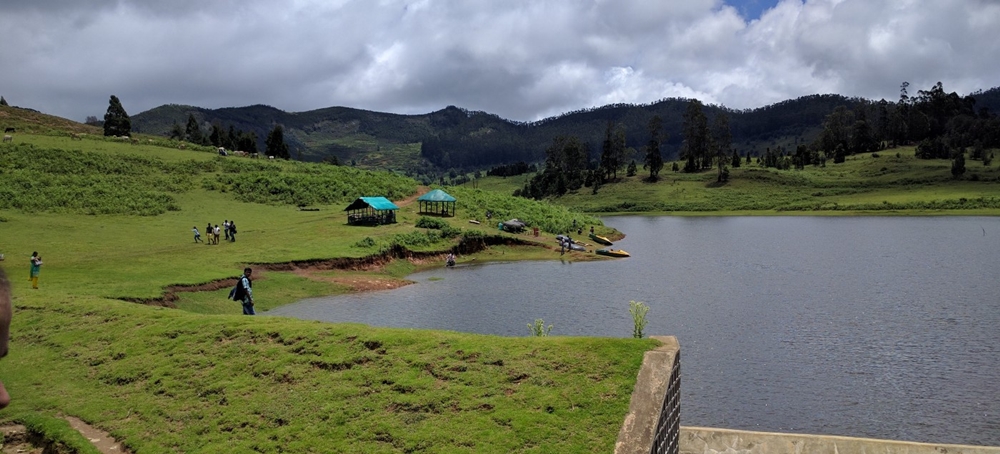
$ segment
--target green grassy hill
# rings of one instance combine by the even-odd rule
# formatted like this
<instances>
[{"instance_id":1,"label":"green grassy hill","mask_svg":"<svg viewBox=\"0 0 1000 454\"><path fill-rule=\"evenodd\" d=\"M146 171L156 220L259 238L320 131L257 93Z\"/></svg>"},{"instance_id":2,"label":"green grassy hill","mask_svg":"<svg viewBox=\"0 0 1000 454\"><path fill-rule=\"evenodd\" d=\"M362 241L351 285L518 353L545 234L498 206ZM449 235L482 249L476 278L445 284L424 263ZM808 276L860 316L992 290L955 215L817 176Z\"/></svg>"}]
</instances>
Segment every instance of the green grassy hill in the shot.
<instances>
[{"instance_id":1,"label":"green grassy hill","mask_svg":"<svg viewBox=\"0 0 1000 454\"><path fill-rule=\"evenodd\" d=\"M807 166L802 170L777 170L752 164L731 170L729 183L717 184L715 171L692 174L677 172L660 173L662 178L658 183L648 183L640 176L624 179L621 183L603 185L596 196L588 190L560 198L557 203L588 212L666 212L784 214L796 213L811 214L836 213L907 214L1000 214L1000 167L982 165L981 161L967 161L967 172L958 180L951 175L951 160L925 160L914 157L912 146L896 150L852 156L843 164L828 164L824 167Z\"/></svg>"},{"instance_id":2,"label":"green grassy hill","mask_svg":"<svg viewBox=\"0 0 1000 454\"><path fill-rule=\"evenodd\" d=\"M508 243L479 253L484 261L505 250L507 257L555 257L549 247L523 247L537 240L525 235L497 234L493 228L467 223L488 209L556 230L584 215L553 205L458 188L458 215L443 229L418 228L417 203L404 204L418 193L417 182L402 176L327 165L218 156L209 149L177 149L174 143L144 138L135 145L91 135L75 140L49 119L37 117L43 123L0 146L0 252L13 286L15 310L10 354L0 362L0 376L14 400L0 415L0 422L20 421L44 436L88 452L88 444L60 418L70 414L108 431L134 452L609 452L613 447L644 352L655 345L651 340L545 337L506 338L458 333L309 322L268 316L241 317L239 304L225 299L228 288L247 263L255 268L255 295L259 312L306 297L352 291L353 284L377 281L399 286L406 275L466 239L498 238ZM359 195L384 195L400 202L399 223L380 227L347 227L343 207ZM238 241L211 245L193 242L191 228L236 220ZM28 255L38 250L44 262L37 291L26 280ZM426 254L423 261L382 260L395 247ZM552 234L544 233L538 244L551 244ZM327 265L341 259L348 269Z\"/></svg>"},{"instance_id":3,"label":"green grassy hill","mask_svg":"<svg viewBox=\"0 0 1000 454\"><path fill-rule=\"evenodd\" d=\"M728 183L718 184L716 170L693 173L670 171L670 162L656 183L647 181L648 172L599 186L596 195L590 186L548 200L573 210L590 213L703 214L710 215L743 214L763 215L776 214L978 214L1000 215L1000 166L984 166L980 160L967 160L965 173L958 179L951 174L951 160L917 159L912 146L851 156L843 163L784 170L763 167L756 162L731 169ZM483 177L462 185L503 193L512 193L523 188L534 175L526 174L513 177Z\"/></svg>"}]
</instances>

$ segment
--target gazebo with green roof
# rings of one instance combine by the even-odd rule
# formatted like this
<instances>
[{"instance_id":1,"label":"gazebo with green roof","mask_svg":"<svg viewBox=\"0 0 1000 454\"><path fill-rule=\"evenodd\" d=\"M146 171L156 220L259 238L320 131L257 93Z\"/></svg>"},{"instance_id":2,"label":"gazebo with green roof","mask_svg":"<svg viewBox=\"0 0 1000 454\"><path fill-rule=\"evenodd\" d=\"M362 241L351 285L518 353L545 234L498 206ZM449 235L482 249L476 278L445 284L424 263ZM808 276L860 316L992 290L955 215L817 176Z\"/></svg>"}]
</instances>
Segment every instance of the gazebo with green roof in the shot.
<instances>
[{"instance_id":1,"label":"gazebo with green roof","mask_svg":"<svg viewBox=\"0 0 1000 454\"><path fill-rule=\"evenodd\" d=\"M441 189L435 189L423 195L418 198L419 209L419 213L436 214L443 216L456 216L456 199Z\"/></svg>"}]
</instances>

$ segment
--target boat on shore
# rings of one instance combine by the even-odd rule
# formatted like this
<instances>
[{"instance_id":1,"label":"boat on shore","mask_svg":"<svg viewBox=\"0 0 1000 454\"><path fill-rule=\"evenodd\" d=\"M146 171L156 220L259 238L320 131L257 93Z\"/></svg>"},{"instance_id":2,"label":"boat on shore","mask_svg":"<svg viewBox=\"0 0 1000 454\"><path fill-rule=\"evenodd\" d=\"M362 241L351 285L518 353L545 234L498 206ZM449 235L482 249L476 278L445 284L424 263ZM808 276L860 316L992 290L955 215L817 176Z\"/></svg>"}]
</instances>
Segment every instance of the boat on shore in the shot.
<instances>
[{"instance_id":1,"label":"boat on shore","mask_svg":"<svg viewBox=\"0 0 1000 454\"><path fill-rule=\"evenodd\" d=\"M563 235L556 235L556 241L563 247L570 250L585 252L587 250L584 244L578 242L567 236Z\"/></svg>"},{"instance_id":2,"label":"boat on shore","mask_svg":"<svg viewBox=\"0 0 1000 454\"><path fill-rule=\"evenodd\" d=\"M630 257L629 253L625 251L620 249L617 250L609 248L607 249L601 249L595 250L596 254L605 256L614 257Z\"/></svg>"},{"instance_id":3,"label":"boat on shore","mask_svg":"<svg viewBox=\"0 0 1000 454\"><path fill-rule=\"evenodd\" d=\"M603 236L597 235L592 233L588 235L592 240L600 244L610 246L613 244L609 239Z\"/></svg>"}]
</instances>

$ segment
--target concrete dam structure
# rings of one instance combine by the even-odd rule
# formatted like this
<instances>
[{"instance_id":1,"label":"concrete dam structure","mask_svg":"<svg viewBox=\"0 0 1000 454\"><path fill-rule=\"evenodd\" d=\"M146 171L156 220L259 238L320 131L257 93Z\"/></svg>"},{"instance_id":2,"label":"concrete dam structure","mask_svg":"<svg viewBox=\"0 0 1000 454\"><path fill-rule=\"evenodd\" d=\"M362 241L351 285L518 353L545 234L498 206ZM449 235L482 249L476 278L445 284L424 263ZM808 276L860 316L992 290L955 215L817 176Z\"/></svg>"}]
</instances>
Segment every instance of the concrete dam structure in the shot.
<instances>
[{"instance_id":1,"label":"concrete dam structure","mask_svg":"<svg viewBox=\"0 0 1000 454\"><path fill-rule=\"evenodd\" d=\"M651 336L663 343L660 347L646 353L631 398L629 411L620 430L614 454L845 454L849 453L910 454L1000 454L1000 447L924 443L890 440L836 436L760 432L698 427L680 426L680 345L674 336Z\"/></svg>"}]
</instances>

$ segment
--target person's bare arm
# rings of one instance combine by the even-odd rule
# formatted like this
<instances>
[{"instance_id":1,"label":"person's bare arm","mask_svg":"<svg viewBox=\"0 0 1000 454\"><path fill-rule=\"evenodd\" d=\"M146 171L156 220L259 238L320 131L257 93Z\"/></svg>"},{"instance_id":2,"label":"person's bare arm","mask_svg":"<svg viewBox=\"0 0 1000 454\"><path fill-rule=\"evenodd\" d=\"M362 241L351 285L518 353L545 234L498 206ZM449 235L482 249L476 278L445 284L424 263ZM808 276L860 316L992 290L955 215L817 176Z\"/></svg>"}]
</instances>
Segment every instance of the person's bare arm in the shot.
<instances>
[{"instance_id":1,"label":"person's bare arm","mask_svg":"<svg viewBox=\"0 0 1000 454\"><path fill-rule=\"evenodd\" d=\"M12 309L10 287L9 282L3 270L0 268L0 358L6 356L8 350L9 330L12 314Z\"/></svg>"},{"instance_id":2,"label":"person's bare arm","mask_svg":"<svg viewBox=\"0 0 1000 454\"><path fill-rule=\"evenodd\" d=\"M5 357L8 351L9 330L12 314L12 310L10 286L9 282L3 270L4 269L0 269L0 358ZM0 409L5 408L10 402L10 397L2 382L0 382Z\"/></svg>"}]
</instances>

